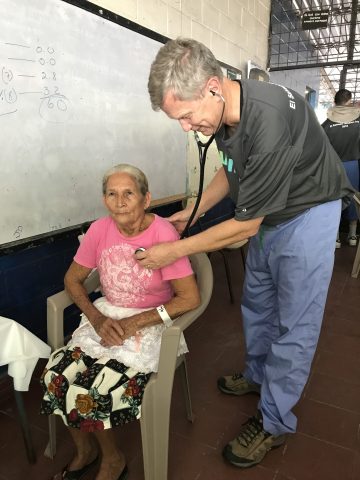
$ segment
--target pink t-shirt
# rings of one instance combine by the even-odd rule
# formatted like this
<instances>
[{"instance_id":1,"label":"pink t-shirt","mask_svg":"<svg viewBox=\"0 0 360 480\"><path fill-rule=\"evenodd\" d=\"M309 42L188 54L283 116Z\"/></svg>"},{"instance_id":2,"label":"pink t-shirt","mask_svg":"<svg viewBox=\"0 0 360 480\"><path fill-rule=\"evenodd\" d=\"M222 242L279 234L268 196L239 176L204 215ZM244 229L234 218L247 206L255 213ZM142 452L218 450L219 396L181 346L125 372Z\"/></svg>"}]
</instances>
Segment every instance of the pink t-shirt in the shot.
<instances>
[{"instance_id":1,"label":"pink t-shirt","mask_svg":"<svg viewBox=\"0 0 360 480\"><path fill-rule=\"evenodd\" d=\"M135 250L140 247L147 249L158 243L177 240L179 236L174 227L166 220L154 214L154 219L151 225L137 236L127 237L121 234L111 216L101 218L92 223L82 241L74 258L77 263L85 267L98 269L103 293L109 302L116 306L131 308L148 308L155 307L167 302L174 294L169 280L182 278L193 274L188 257L184 257L165 267L157 270L146 269L139 265L134 256Z\"/></svg>"}]
</instances>

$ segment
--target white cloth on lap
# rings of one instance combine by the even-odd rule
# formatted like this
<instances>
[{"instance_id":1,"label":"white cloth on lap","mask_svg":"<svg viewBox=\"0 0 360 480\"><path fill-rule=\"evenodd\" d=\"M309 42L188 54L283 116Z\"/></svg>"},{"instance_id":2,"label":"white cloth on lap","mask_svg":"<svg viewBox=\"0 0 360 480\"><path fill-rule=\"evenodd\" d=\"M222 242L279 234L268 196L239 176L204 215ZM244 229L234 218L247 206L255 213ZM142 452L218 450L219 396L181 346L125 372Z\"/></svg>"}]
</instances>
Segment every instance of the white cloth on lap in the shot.
<instances>
[{"instance_id":1,"label":"white cloth on lap","mask_svg":"<svg viewBox=\"0 0 360 480\"><path fill-rule=\"evenodd\" d=\"M81 347L82 351L93 358L99 358L106 357L110 359L114 359L141 372L148 373L157 371L159 359L162 334L166 327L162 324L157 325L145 328L139 331L136 336L131 337L125 340L122 346L105 347L100 344L100 338L84 314L81 314L82 319L79 326L74 332L68 346L76 346ZM109 303L104 296L94 301L94 304L99 311L106 316L120 321L123 319L144 311L149 309L127 308L115 306ZM178 356L189 351L182 333L181 335L178 352Z\"/></svg>"}]
</instances>

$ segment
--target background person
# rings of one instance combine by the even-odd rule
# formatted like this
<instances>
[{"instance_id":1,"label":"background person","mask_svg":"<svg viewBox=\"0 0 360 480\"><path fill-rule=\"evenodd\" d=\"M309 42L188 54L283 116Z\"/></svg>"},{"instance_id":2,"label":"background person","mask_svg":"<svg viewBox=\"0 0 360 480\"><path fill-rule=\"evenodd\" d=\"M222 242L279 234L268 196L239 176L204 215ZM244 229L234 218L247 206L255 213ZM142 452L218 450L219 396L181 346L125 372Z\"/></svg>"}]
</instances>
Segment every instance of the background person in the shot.
<instances>
[{"instance_id":1,"label":"background person","mask_svg":"<svg viewBox=\"0 0 360 480\"><path fill-rule=\"evenodd\" d=\"M74 480L83 476L97 461L99 445L101 453L101 465L96 480L124 480L127 475L124 454L117 448L113 435L112 428L140 418L142 396L151 372L157 370L162 332L166 328L156 308L163 305L169 317L173 318L198 306L200 301L197 285L188 259L184 257L159 270L153 271L139 265L134 256L135 250L140 247L149 248L155 243L163 241L174 241L179 238L175 229L168 221L145 211L149 207L150 199L147 180L143 172L131 165L121 164L108 171L103 178L104 203L111 214L94 222L83 239L65 278L66 289L83 313L79 328L74 332L68 345L53 353L44 371L42 382L45 391L40 413L60 415L67 426L76 446L76 455L58 478ZM92 304L83 285L85 280L94 267L98 268L103 296ZM183 337L179 349L179 354L188 351Z\"/></svg>"},{"instance_id":2,"label":"background person","mask_svg":"<svg viewBox=\"0 0 360 480\"><path fill-rule=\"evenodd\" d=\"M341 209L341 198L349 201L352 191L339 157L332 148L311 107L298 93L281 86L252 80L234 81L223 77L221 67L209 49L194 39L179 39L170 41L160 49L151 67L148 84L152 108L163 111L170 118L178 121L185 132L198 131L209 137L214 133L223 164L204 193L195 219L229 194L236 205L234 218L184 240L160 244L136 255L141 265L158 268L191 253L216 250L250 237L242 301L242 313L246 346L246 365L243 373L219 378L219 387L223 392L238 395L258 390L261 394L257 412L241 428L238 436L224 448L223 453L228 461L240 467L247 467L259 463L270 449L283 443L285 434L295 432L297 421L292 409L299 399L308 377L320 330L326 298L334 261L334 249ZM191 206L169 218L179 230L183 228L191 212Z\"/></svg>"},{"instance_id":3,"label":"background person","mask_svg":"<svg viewBox=\"0 0 360 480\"><path fill-rule=\"evenodd\" d=\"M340 89L335 95L334 100L335 106L330 108L327 113L327 119L322 125L332 145L342 161L348 177L355 190L360 190L359 175L360 147L360 107L353 105L351 91L344 89ZM348 208L345 209L342 215L349 223L347 240L350 246L356 246L357 242L357 222L358 218L353 199ZM340 236L338 232L336 243L337 248L341 247Z\"/></svg>"}]
</instances>

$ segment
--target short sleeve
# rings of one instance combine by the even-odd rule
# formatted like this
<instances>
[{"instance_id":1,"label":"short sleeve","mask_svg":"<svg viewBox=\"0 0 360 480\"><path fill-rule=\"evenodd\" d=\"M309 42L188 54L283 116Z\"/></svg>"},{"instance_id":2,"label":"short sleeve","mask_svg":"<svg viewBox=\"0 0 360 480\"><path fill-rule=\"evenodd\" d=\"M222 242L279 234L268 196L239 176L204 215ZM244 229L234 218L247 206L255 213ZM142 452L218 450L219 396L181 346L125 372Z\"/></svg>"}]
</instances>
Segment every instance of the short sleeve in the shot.
<instances>
[{"instance_id":1,"label":"short sleeve","mask_svg":"<svg viewBox=\"0 0 360 480\"><path fill-rule=\"evenodd\" d=\"M182 257L173 263L169 265L162 268L161 271L162 279L168 281L186 277L191 275L193 271L188 257ZM161 219L164 223L161 229L161 242L170 242L179 240L179 235L178 233L171 223L164 219Z\"/></svg>"},{"instance_id":2,"label":"short sleeve","mask_svg":"<svg viewBox=\"0 0 360 480\"><path fill-rule=\"evenodd\" d=\"M96 244L96 235L97 229L95 223L93 223L88 230L82 239L79 247L74 257L74 261L80 265L89 268L96 268L96 253L97 249Z\"/></svg>"},{"instance_id":3,"label":"short sleeve","mask_svg":"<svg viewBox=\"0 0 360 480\"><path fill-rule=\"evenodd\" d=\"M286 207L291 183L294 170L301 155L301 151L296 147L292 146L288 146L273 152L251 155L248 160L243 174L240 181L237 201L235 211L235 219L240 220L246 220L261 217L280 211Z\"/></svg>"}]
</instances>

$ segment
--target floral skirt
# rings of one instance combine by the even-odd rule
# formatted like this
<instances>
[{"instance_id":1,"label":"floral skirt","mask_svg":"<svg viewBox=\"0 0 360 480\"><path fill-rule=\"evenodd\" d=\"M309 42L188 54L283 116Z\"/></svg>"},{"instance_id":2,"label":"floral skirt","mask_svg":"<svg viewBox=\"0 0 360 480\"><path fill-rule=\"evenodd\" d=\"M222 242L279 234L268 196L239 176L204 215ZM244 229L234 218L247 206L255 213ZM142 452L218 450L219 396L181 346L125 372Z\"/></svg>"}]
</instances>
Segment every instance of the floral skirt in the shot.
<instances>
[{"instance_id":1,"label":"floral skirt","mask_svg":"<svg viewBox=\"0 0 360 480\"><path fill-rule=\"evenodd\" d=\"M145 387L151 375L138 371L115 360L104 357L96 360L85 354L79 347L73 346L67 347L65 346L54 352L51 356L42 375L41 382L44 389L44 394L41 404L40 414L59 414L66 425L88 433L118 426L139 418L141 414L141 403Z\"/></svg>"}]
</instances>

